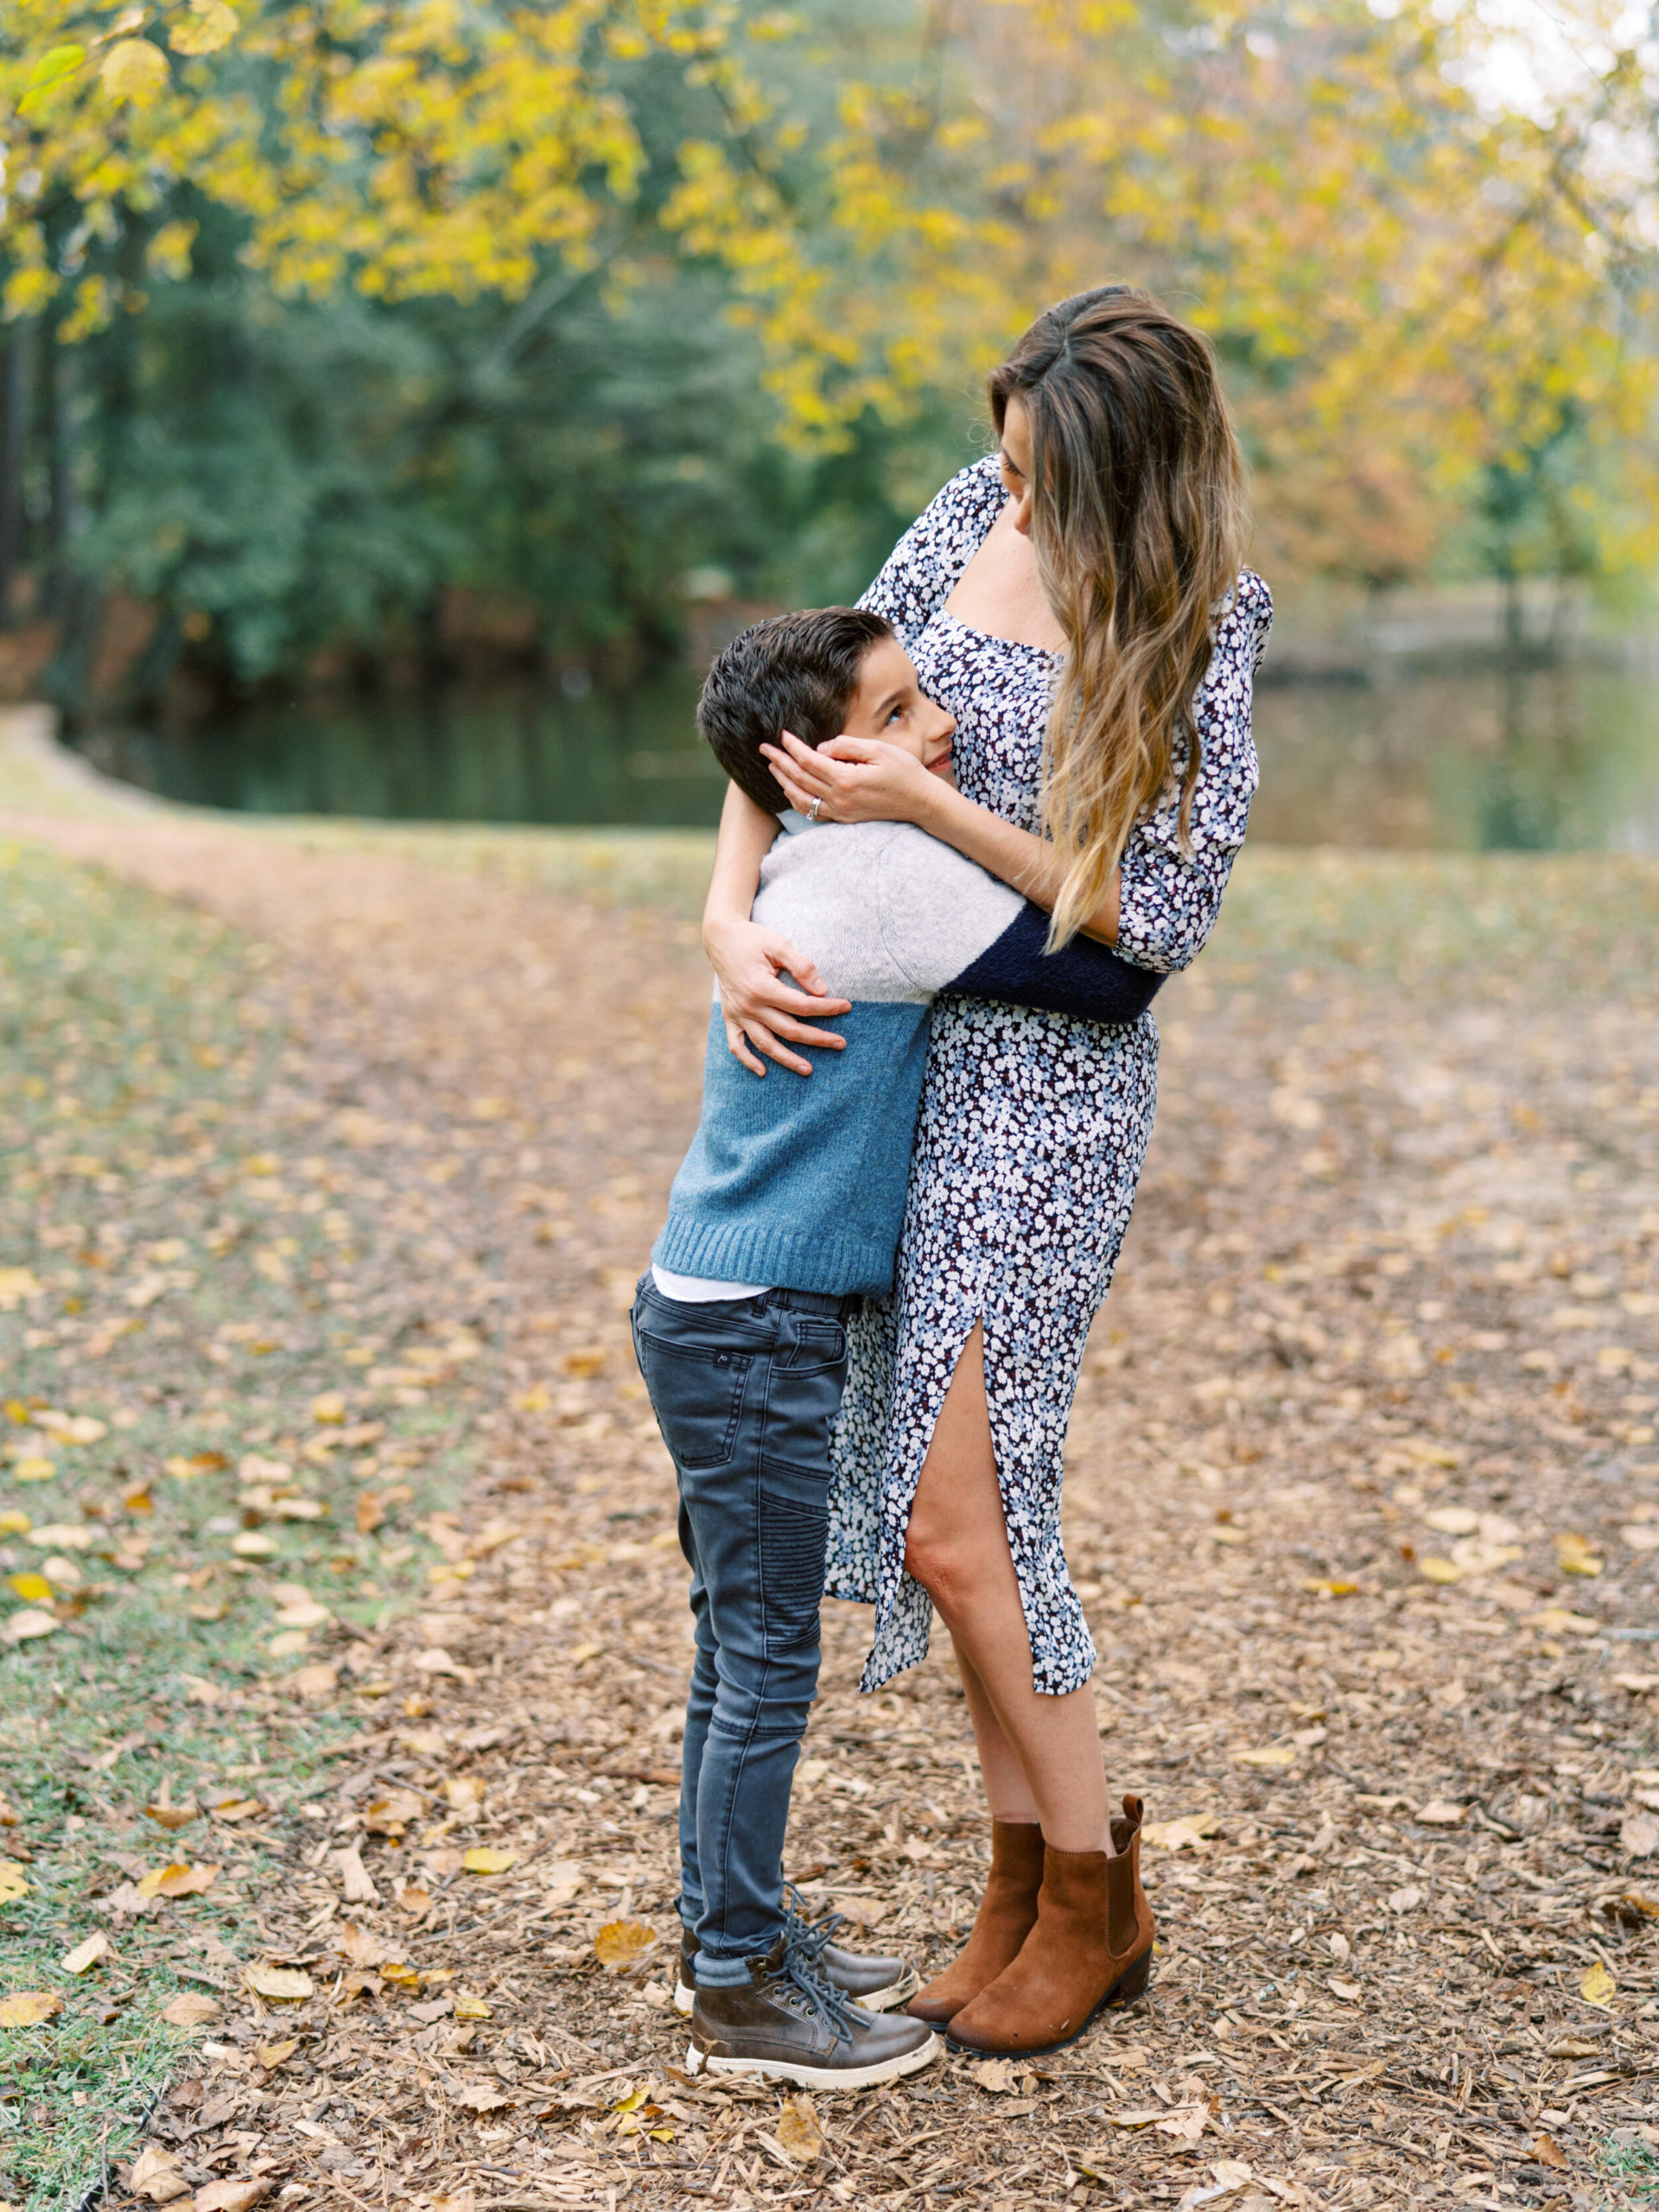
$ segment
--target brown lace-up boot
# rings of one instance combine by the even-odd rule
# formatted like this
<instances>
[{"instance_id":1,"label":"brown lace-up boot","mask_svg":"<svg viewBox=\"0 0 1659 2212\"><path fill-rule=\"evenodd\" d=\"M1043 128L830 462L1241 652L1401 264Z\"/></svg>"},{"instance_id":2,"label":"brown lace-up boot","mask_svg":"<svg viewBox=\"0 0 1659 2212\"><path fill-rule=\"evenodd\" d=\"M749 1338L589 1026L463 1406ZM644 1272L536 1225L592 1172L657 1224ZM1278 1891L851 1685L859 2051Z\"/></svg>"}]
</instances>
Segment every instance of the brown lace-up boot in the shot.
<instances>
[{"instance_id":1,"label":"brown lace-up boot","mask_svg":"<svg viewBox=\"0 0 1659 2212\"><path fill-rule=\"evenodd\" d=\"M1039 1825L994 1821L992 1824L992 1864L986 1888L968 1943L947 1969L912 1999L906 2010L912 2016L938 2024L947 2023L1013 1962L1035 1923L1044 1869L1044 1845Z\"/></svg>"},{"instance_id":2,"label":"brown lace-up boot","mask_svg":"<svg viewBox=\"0 0 1659 2212\"><path fill-rule=\"evenodd\" d=\"M1141 1995L1149 1979L1154 1929L1153 1916L1138 1875L1141 1801L1125 1797L1123 1821L1112 1823L1116 1855L1046 1849L1037 1922L1014 1962L949 2022L950 2040L963 2048L995 2055L1034 2055L1057 2050L1077 2039L1105 2005Z\"/></svg>"}]
</instances>

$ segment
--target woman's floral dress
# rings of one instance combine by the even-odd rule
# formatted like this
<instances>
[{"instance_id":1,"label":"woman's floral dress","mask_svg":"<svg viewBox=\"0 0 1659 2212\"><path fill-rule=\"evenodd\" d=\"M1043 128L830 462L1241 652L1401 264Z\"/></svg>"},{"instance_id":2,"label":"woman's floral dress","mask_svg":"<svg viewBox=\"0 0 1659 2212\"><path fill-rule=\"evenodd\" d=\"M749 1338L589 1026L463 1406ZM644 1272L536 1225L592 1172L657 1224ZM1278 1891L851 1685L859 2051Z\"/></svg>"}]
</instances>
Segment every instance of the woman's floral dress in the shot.
<instances>
[{"instance_id":1,"label":"woman's floral dress","mask_svg":"<svg viewBox=\"0 0 1659 2212\"><path fill-rule=\"evenodd\" d=\"M927 1594L903 1569L906 1529L923 1461L957 1360L976 1322L982 1322L988 1410L1003 1503L1039 1693L1065 1694L1088 1681L1095 1650L1065 1565L1060 1522L1063 1444L1088 1331L1110 1284L1154 1122L1158 1033L1150 1014L1119 1027L944 996L937 1003L893 1297L867 1304L850 1321L849 1380L835 1441L827 1591L876 1605L874 1640L861 1686L869 1691L926 1656L931 1610ZM944 611L944 603L994 523L1005 498L995 456L963 470L906 533L861 602L889 618L915 663L925 692L956 715L955 768L963 793L1020 827L1034 830L1040 757L1055 664L1045 651L975 631ZM1123 856L1119 952L1136 963L1166 972L1190 963L1211 932L1259 778L1251 732L1252 683L1271 621L1271 598L1262 579L1246 571L1216 623L1214 655L1195 713L1204 754L1184 856L1173 801L1139 824Z\"/></svg>"}]
</instances>

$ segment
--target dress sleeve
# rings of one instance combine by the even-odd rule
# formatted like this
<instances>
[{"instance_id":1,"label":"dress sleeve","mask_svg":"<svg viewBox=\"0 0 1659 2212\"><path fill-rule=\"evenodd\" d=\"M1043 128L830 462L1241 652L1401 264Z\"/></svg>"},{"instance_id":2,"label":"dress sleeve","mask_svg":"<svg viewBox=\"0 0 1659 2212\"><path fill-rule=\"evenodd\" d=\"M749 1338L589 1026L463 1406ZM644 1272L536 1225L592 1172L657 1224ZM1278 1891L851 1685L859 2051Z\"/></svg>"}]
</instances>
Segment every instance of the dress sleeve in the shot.
<instances>
[{"instance_id":1,"label":"dress sleeve","mask_svg":"<svg viewBox=\"0 0 1659 2212\"><path fill-rule=\"evenodd\" d=\"M1126 848L1122 866L1118 952L1129 962L1165 973L1185 967L1195 957L1212 931L1232 865L1244 837L1250 802L1259 783L1259 766L1251 730L1253 677L1260 664L1272 620L1272 598L1262 579L1246 570L1217 626L1211 666L1195 702L1195 721L1202 748L1202 764L1192 797L1189 854L1181 849L1178 801L1172 799L1135 826Z\"/></svg>"},{"instance_id":2,"label":"dress sleeve","mask_svg":"<svg viewBox=\"0 0 1659 2212\"><path fill-rule=\"evenodd\" d=\"M858 602L861 607L886 617L907 650L941 607L992 526L1006 499L996 457L993 454L969 467L947 483L900 538L891 556Z\"/></svg>"}]
</instances>

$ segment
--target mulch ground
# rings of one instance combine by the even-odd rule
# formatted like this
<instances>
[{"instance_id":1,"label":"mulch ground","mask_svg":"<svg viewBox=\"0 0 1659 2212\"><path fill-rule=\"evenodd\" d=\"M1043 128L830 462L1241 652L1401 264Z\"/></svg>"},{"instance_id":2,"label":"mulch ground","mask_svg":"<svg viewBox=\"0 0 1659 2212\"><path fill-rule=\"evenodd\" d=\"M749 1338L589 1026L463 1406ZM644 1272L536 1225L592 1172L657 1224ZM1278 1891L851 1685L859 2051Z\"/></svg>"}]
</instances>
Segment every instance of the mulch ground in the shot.
<instances>
[{"instance_id":1,"label":"mulch ground","mask_svg":"<svg viewBox=\"0 0 1659 2212\"><path fill-rule=\"evenodd\" d=\"M270 2002L236 1987L152 2122L190 2187L247 2176L283 2206L970 2206L993 2212L1070 2204L1611 2206L1649 2202L1659 2184L1654 1931L1659 1920L1659 1027L1630 1000L1551 999L1479 972L1446 988L1209 957L1159 1001L1166 1045L1157 1135L1118 1284L1094 1332L1068 1451L1067 1548L1101 1654L1096 1698L1114 1787L1147 1796L1160 1945L1150 1996L1056 2057L1025 2067L948 2060L888 2092L810 2101L695 2084L671 2005L676 1745L689 1637L669 1468L627 1349L626 1306L696 1109L709 986L690 925L658 910L601 909L380 855L318 853L164 819L38 825L60 847L207 906L270 942L293 1037L286 1086L365 1132L394 1184L400 1128L439 1111L466 1136L466 1174L430 1182L429 1205L491 1292L475 1322L492 1344L474 1496L439 1540L465 1573L344 1661L341 1697L361 1732L262 1912L265 1962L305 1974L309 1999ZM969 1730L944 1649L873 1700L855 1694L868 1615L828 1606L823 1684L798 1786L790 1870L811 1902L936 1970L971 1919L987 1852ZM498 1874L467 1875L464 1852L513 1854Z\"/></svg>"}]
</instances>

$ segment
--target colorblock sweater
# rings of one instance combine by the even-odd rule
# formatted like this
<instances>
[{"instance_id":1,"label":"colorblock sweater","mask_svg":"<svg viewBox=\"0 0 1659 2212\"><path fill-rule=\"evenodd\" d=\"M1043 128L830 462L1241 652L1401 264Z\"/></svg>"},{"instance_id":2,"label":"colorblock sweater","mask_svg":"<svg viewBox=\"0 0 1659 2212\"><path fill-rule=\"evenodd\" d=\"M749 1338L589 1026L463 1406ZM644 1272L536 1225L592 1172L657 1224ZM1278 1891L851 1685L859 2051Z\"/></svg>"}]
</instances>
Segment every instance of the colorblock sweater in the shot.
<instances>
[{"instance_id":1,"label":"colorblock sweater","mask_svg":"<svg viewBox=\"0 0 1659 2212\"><path fill-rule=\"evenodd\" d=\"M1133 1022L1144 1013L1164 978L1080 936L1057 954L1046 953L1048 916L976 864L910 823L815 824L791 813L764 862L752 918L785 937L814 961L830 993L852 1001L852 1012L834 1020L845 1050L816 1052L809 1079L775 1066L758 1079L728 1052L718 998L710 1015L701 1122L671 1189L667 1220L652 1250L652 1262L672 1273L837 1294L884 1294L891 1288L925 1071L931 1006L940 992L1009 1002L1110 1024Z\"/></svg>"}]
</instances>

